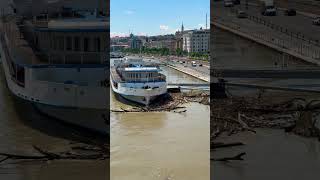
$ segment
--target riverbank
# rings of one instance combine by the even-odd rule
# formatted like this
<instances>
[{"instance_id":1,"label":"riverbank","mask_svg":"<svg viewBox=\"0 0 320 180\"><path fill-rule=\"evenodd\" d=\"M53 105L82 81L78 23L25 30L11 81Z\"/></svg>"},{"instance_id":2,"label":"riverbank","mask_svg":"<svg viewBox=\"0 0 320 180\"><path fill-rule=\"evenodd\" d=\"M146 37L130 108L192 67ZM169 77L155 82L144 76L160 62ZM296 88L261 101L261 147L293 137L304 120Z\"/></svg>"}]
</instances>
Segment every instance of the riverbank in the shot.
<instances>
[{"instance_id":1,"label":"riverbank","mask_svg":"<svg viewBox=\"0 0 320 180\"><path fill-rule=\"evenodd\" d=\"M184 73L197 78L204 81L209 83L210 81L210 77L204 74L189 68L184 67L180 66L181 67L169 64L165 65L176 70Z\"/></svg>"},{"instance_id":2,"label":"riverbank","mask_svg":"<svg viewBox=\"0 0 320 180\"><path fill-rule=\"evenodd\" d=\"M180 61L189 61L187 62L195 61L199 63L203 63L205 65L209 66L210 64L211 63L207 60L202 59L194 58L187 56L177 56L171 55L167 56L153 55L143 54L139 54L127 53L128 56L137 56L135 57L139 56L143 57L147 59L158 59L162 61L167 61L169 59L174 59Z\"/></svg>"}]
</instances>

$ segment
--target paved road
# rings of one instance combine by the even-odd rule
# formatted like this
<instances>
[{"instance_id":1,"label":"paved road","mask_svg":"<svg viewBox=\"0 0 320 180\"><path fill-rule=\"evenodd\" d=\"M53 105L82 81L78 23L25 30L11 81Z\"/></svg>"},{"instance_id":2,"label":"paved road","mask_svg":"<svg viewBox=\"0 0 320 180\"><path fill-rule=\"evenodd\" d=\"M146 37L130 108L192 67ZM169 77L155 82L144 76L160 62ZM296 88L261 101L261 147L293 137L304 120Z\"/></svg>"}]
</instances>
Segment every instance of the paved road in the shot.
<instances>
[{"instance_id":1,"label":"paved road","mask_svg":"<svg viewBox=\"0 0 320 180\"><path fill-rule=\"evenodd\" d=\"M252 15L269 21L275 24L283 27L295 32L304 34L307 37L312 39L316 39L320 40L320 26L318 26L312 25L312 19L313 18L298 14L295 16L285 16L283 10L277 10L277 16L261 16L259 7L251 5L248 6L248 10L247 11L243 2L241 5L237 5L233 7L236 9L240 9L244 10L250 15ZM214 16L226 16L230 15L230 10L231 8L224 7L223 5L223 1L219 2L214 2L213 5L213 11ZM237 20L240 21L240 19Z\"/></svg>"}]
</instances>

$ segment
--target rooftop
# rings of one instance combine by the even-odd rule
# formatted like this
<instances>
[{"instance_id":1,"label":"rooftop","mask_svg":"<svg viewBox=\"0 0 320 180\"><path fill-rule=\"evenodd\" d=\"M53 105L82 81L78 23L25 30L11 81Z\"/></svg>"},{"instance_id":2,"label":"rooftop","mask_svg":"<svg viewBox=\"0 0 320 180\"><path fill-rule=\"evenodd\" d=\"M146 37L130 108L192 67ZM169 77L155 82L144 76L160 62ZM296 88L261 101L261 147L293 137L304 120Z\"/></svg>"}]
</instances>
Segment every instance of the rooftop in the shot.
<instances>
[{"instance_id":1,"label":"rooftop","mask_svg":"<svg viewBox=\"0 0 320 180\"><path fill-rule=\"evenodd\" d=\"M125 71L136 72L143 72L141 71L146 72L157 72L160 70L156 67L128 67L124 68Z\"/></svg>"}]
</instances>

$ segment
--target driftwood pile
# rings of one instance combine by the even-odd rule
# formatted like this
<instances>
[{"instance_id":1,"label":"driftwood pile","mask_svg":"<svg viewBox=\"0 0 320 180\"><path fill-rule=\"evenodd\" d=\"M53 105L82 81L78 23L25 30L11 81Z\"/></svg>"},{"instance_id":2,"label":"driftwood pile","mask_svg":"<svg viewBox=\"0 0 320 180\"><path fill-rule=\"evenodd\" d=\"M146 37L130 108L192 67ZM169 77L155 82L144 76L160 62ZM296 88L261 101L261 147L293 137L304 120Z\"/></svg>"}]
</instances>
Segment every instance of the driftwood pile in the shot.
<instances>
[{"instance_id":1,"label":"driftwood pile","mask_svg":"<svg viewBox=\"0 0 320 180\"><path fill-rule=\"evenodd\" d=\"M307 100L303 98L294 98L279 102L273 102L267 98L263 99L261 95L257 97L235 97L223 99L216 99L212 100L211 111L211 148L213 151L219 148L229 147L243 145L243 143L234 143L226 144L217 142L217 137L222 134L230 136L242 131L250 131L255 133L254 128L274 128L283 129L287 132L291 132L306 137L316 137L320 140L320 131L318 121L320 118L320 100ZM211 160L218 161L243 160L242 156L244 156L246 152L242 152L235 156L231 157L214 159L213 157Z\"/></svg>"},{"instance_id":2,"label":"driftwood pile","mask_svg":"<svg viewBox=\"0 0 320 180\"><path fill-rule=\"evenodd\" d=\"M109 158L109 149L107 145L100 146L96 146L84 144L77 144L75 145L74 145L68 150L60 152L52 152L48 151L36 146L33 146L33 149L38 153L32 154L26 154L4 153L0 153L0 157L2 157L0 160L0 164L8 160L12 160L17 162L18 163L22 160L37 160L41 161L58 160L104 160Z\"/></svg>"},{"instance_id":3,"label":"driftwood pile","mask_svg":"<svg viewBox=\"0 0 320 180\"><path fill-rule=\"evenodd\" d=\"M320 137L319 129L316 125L320 114L320 100L314 100L308 101L302 98L296 98L280 103L273 104L266 101L260 101L259 99L251 98L240 98L221 99L219 100L213 100L213 104L211 108L211 124L212 136L213 138L217 136L222 132L226 132L231 135L241 131L250 131L255 132L254 128L280 128L307 137Z\"/></svg>"},{"instance_id":4,"label":"driftwood pile","mask_svg":"<svg viewBox=\"0 0 320 180\"><path fill-rule=\"evenodd\" d=\"M47 161L54 160L102 160L109 159L109 145L105 144L97 145L91 145L80 143L72 143L72 144L69 149L64 151L58 152L51 152L34 145L32 146L36 153L28 154L6 153L1 153L0 151L0 164L5 162L6 161L10 160L19 163L20 161L27 160Z\"/></svg>"},{"instance_id":5,"label":"driftwood pile","mask_svg":"<svg viewBox=\"0 0 320 180\"><path fill-rule=\"evenodd\" d=\"M210 97L208 93L201 91L187 91L189 92L175 93L166 93L168 94L162 96L155 100L155 103L152 104L147 107L137 105L137 106L125 109L126 108L122 108L115 110L111 110L111 112L125 113L130 112L154 112L171 111L179 113L186 112L186 110L183 104L191 102L194 102L206 105L209 105L209 101Z\"/></svg>"}]
</instances>

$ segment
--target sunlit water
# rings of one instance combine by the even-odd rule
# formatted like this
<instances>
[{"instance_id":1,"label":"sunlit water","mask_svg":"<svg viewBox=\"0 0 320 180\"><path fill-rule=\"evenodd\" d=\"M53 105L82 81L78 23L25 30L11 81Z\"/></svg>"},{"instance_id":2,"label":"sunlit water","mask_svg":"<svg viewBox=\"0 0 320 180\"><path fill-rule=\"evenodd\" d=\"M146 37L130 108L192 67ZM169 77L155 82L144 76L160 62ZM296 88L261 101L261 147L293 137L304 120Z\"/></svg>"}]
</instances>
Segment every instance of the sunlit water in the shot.
<instances>
[{"instance_id":1,"label":"sunlit water","mask_svg":"<svg viewBox=\"0 0 320 180\"><path fill-rule=\"evenodd\" d=\"M187 111L184 113L164 112L130 113L111 113L111 179L120 180L153 180L164 179L181 180L195 180L193 179L205 180L209 179L209 123L209 107L195 103L185 104ZM162 67L163 73L167 75L167 81L173 83L181 82L179 83L201 82L201 81L169 68ZM111 91L111 105L112 109L120 109L120 107L128 107L128 105L123 103L123 100L116 99Z\"/></svg>"}]
</instances>

